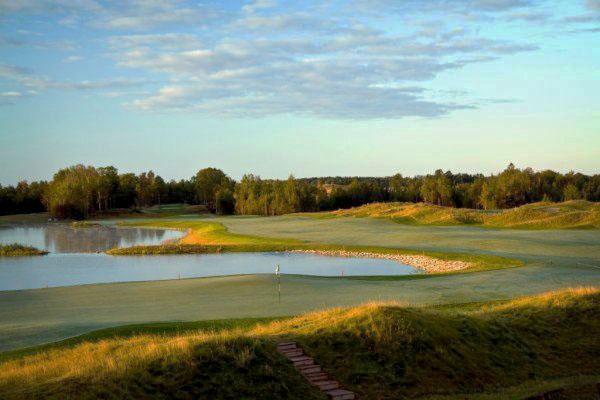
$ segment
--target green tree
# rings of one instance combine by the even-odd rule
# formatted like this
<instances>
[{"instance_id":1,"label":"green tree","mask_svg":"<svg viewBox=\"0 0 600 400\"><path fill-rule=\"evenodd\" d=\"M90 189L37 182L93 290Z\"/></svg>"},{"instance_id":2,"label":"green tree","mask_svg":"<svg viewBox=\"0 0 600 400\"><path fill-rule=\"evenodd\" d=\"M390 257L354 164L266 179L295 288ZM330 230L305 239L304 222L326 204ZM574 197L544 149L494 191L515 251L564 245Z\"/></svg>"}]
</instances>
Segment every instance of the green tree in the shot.
<instances>
[{"instance_id":1,"label":"green tree","mask_svg":"<svg viewBox=\"0 0 600 400\"><path fill-rule=\"evenodd\" d=\"M153 171L143 172L137 177L136 184L136 190L138 205L144 207L153 205L155 197L154 189L155 189L154 183L155 179L155 175Z\"/></svg>"},{"instance_id":2,"label":"green tree","mask_svg":"<svg viewBox=\"0 0 600 400\"><path fill-rule=\"evenodd\" d=\"M479 205L485 210L490 210L498 208L495 191L495 180L493 177L485 181L482 185L481 192L479 201Z\"/></svg>"},{"instance_id":3,"label":"green tree","mask_svg":"<svg viewBox=\"0 0 600 400\"><path fill-rule=\"evenodd\" d=\"M115 194L115 203L116 207L121 207L126 208L133 207L137 202L137 193L136 189L138 182L136 175L132 173L128 173L119 175L118 180L118 185L117 190Z\"/></svg>"},{"instance_id":4,"label":"green tree","mask_svg":"<svg viewBox=\"0 0 600 400\"><path fill-rule=\"evenodd\" d=\"M527 203L531 197L532 188L533 188L531 176L532 172L531 170L522 171L516 168L511 162L508 167L497 177L496 195L497 205L501 208L510 208L519 206Z\"/></svg>"},{"instance_id":5,"label":"green tree","mask_svg":"<svg viewBox=\"0 0 600 400\"><path fill-rule=\"evenodd\" d=\"M290 175L285 183L284 188L284 204L285 202L284 211L280 214L287 213L292 213L301 211L300 204L301 200L300 197L300 193L298 185L293 175Z\"/></svg>"},{"instance_id":6,"label":"green tree","mask_svg":"<svg viewBox=\"0 0 600 400\"><path fill-rule=\"evenodd\" d=\"M421 196L425 202L445 206L453 206L453 187L452 182L449 176L451 174L444 174L442 170L437 170L434 175L429 175L424 178L420 190Z\"/></svg>"},{"instance_id":7,"label":"green tree","mask_svg":"<svg viewBox=\"0 0 600 400\"><path fill-rule=\"evenodd\" d=\"M153 197L153 204L161 204L163 199L166 198L168 192L167 190L167 186L165 182L162 177L156 176L152 183L151 190Z\"/></svg>"},{"instance_id":8,"label":"green tree","mask_svg":"<svg viewBox=\"0 0 600 400\"><path fill-rule=\"evenodd\" d=\"M93 166L85 166L80 164L60 170L54 176L47 188L44 195L44 200L51 215L61 218L86 218L95 210L99 179L98 171Z\"/></svg>"},{"instance_id":9,"label":"green tree","mask_svg":"<svg viewBox=\"0 0 600 400\"><path fill-rule=\"evenodd\" d=\"M563 195L563 199L564 201L581 199L582 197L581 193L574 184L569 184L564 188Z\"/></svg>"},{"instance_id":10,"label":"green tree","mask_svg":"<svg viewBox=\"0 0 600 400\"><path fill-rule=\"evenodd\" d=\"M215 197L216 209L216 213L220 215L227 215L232 214L235 210L235 200L233 192L228 188L222 187L217 190Z\"/></svg>"},{"instance_id":11,"label":"green tree","mask_svg":"<svg viewBox=\"0 0 600 400\"><path fill-rule=\"evenodd\" d=\"M222 170L210 167L199 170L195 176L194 179L197 201L201 204L206 205L210 210L215 211L215 195L220 188L227 188L231 190L233 186L233 182Z\"/></svg>"},{"instance_id":12,"label":"green tree","mask_svg":"<svg viewBox=\"0 0 600 400\"><path fill-rule=\"evenodd\" d=\"M107 210L113 206L114 197L117 191L119 183L119 179L117 169L111 166L107 167L101 167L97 168L98 176L98 181L96 187L96 193L97 209L100 211Z\"/></svg>"}]
</instances>

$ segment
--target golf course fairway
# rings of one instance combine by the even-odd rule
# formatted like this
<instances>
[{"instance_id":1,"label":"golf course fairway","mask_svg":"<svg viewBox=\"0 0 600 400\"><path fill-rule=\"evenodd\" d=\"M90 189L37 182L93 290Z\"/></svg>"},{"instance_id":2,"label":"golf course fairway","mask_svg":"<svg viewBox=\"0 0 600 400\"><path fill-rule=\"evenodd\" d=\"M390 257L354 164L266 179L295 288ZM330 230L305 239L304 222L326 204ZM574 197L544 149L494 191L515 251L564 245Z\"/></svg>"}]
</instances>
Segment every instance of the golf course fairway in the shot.
<instances>
[{"instance_id":1,"label":"golf course fairway","mask_svg":"<svg viewBox=\"0 0 600 400\"><path fill-rule=\"evenodd\" d=\"M472 227L410 226L373 218L349 218L321 219L294 215L279 217L224 217L203 219L196 217L165 218L154 220L140 220L131 223L172 227L196 221L221 223L231 235L249 235L253 237L280 238L281 243L309 242L344 246L382 246L432 252L456 252L462 254L503 256L523 262L521 267L437 276L431 275L420 279L401 277L326 278L322 277L283 275L282 294L279 301L273 275L247 275L163 281L104 284L0 292L0 350L11 350L59 340L102 328L137 323L165 321L193 321L230 318L287 316L327 307L356 305L368 301L395 301L414 305L464 303L506 299L569 287L600 285L600 232L596 230L515 230Z\"/></svg>"}]
</instances>

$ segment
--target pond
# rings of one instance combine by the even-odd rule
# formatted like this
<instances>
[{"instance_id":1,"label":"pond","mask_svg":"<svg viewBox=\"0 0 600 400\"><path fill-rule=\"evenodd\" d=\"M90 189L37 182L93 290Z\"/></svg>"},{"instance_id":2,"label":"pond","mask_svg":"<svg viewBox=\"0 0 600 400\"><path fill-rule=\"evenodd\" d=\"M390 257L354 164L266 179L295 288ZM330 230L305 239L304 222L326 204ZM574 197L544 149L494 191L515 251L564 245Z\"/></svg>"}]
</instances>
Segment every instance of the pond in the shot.
<instances>
[{"instance_id":1,"label":"pond","mask_svg":"<svg viewBox=\"0 0 600 400\"><path fill-rule=\"evenodd\" d=\"M113 226L97 226L76 228L68 224L59 223L37 225L24 225L0 226L0 244L17 243L34 247L54 253L89 253L102 252L115 247L128 247L136 245L154 245L182 237L185 233L181 231L146 228L120 228Z\"/></svg>"},{"instance_id":2,"label":"pond","mask_svg":"<svg viewBox=\"0 0 600 400\"><path fill-rule=\"evenodd\" d=\"M26 227L22 226L0 228L0 244L17 242L46 249L52 253L41 257L0 257L0 290L12 290L99 283L173 279L244 274L273 273L278 264L282 274L295 274L325 276L391 275L402 275L420 273L415 269L392 260L376 259L331 257L300 253L236 253L192 255L146 256L110 256L96 252L117 246L128 246L140 244L157 244L165 240L178 239L183 233L179 231L106 227L78 228L57 224L48 226Z\"/></svg>"}]
</instances>

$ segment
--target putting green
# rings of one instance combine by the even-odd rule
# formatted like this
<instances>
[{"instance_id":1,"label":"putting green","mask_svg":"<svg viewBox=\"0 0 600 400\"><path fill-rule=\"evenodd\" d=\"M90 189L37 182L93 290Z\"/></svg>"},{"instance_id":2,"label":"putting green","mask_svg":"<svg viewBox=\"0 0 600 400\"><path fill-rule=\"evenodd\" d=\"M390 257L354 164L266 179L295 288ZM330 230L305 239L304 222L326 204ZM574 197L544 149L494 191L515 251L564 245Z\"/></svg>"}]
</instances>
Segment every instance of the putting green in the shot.
<instances>
[{"instance_id":1,"label":"putting green","mask_svg":"<svg viewBox=\"0 0 600 400\"><path fill-rule=\"evenodd\" d=\"M393 300L415 304L458 303L503 299L571 286L600 285L600 231L588 230L532 231L463 227L404 226L389 221L366 218L317 219L298 215L272 218L235 217L212 219L223 223L231 232L270 237L292 238L325 243L396 247L442 251L489 253L518 258L527 262L525 267L455 275L437 276L415 280L368 280L295 276L283 276L281 304L278 300L273 277L269 275L254 275L151 282L109 284L32 290L0 292L0 350L8 350L62 339L100 328L125 324L160 321L194 320L291 315L318 308L356 304L371 300Z\"/></svg>"},{"instance_id":2,"label":"putting green","mask_svg":"<svg viewBox=\"0 0 600 400\"><path fill-rule=\"evenodd\" d=\"M486 228L471 226L416 226L399 224L386 219L364 218L349 218L320 219L302 216L284 216L271 218L251 217L233 217L210 219L224 224L232 233L283 238L292 238L323 243L408 248L438 251L488 253L511 257L520 256L527 258L551 259L564 257L575 262L589 261L594 262L600 267L600 230L519 230Z\"/></svg>"}]
</instances>

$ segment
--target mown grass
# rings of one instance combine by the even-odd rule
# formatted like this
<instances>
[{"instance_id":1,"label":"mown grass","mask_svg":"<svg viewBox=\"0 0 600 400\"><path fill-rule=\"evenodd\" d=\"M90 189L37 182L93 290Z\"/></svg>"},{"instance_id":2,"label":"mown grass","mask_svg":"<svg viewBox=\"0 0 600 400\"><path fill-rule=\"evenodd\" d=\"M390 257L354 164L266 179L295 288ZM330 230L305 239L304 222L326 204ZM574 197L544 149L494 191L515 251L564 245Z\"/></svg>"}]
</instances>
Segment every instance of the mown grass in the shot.
<instances>
[{"instance_id":1,"label":"mown grass","mask_svg":"<svg viewBox=\"0 0 600 400\"><path fill-rule=\"evenodd\" d=\"M392 248L372 246L351 246L305 242L293 239L283 239L263 237L231 233L221 223L193 220L156 220L139 222L133 221L122 223L123 226L140 226L186 230L188 234L178 242L152 246L138 246L112 249L106 252L111 255L140 255L195 254L230 252L263 252L305 250L330 251L340 250L359 253L423 255L449 261L465 261L470 263L472 267L451 273L472 272L522 266L524 262L517 260L493 255L481 254L467 254L447 252L421 251L410 249ZM387 280L395 277L382 277Z\"/></svg>"},{"instance_id":2,"label":"mown grass","mask_svg":"<svg viewBox=\"0 0 600 400\"><path fill-rule=\"evenodd\" d=\"M21 245L16 243L14 244L10 244L4 245L0 244L0 257L12 257L35 256L39 256L48 254L47 251L40 250L34 247Z\"/></svg>"},{"instance_id":3,"label":"mown grass","mask_svg":"<svg viewBox=\"0 0 600 400\"><path fill-rule=\"evenodd\" d=\"M600 204L579 200L560 203L543 202L525 205L514 209L490 211L445 207L422 203L374 203L350 209L323 213L301 214L318 218L357 217L388 218L401 224L450 226L459 225L478 225L486 227L521 229L600 229Z\"/></svg>"},{"instance_id":4,"label":"mown grass","mask_svg":"<svg viewBox=\"0 0 600 400\"><path fill-rule=\"evenodd\" d=\"M27 223L34 223L34 224L47 222L50 217L49 214L44 212L45 213L38 213L18 214L4 215L0 215L0 224Z\"/></svg>"},{"instance_id":5,"label":"mown grass","mask_svg":"<svg viewBox=\"0 0 600 400\"><path fill-rule=\"evenodd\" d=\"M146 214L153 215L160 215L169 216L185 214L192 214L207 213L209 212L206 206L202 205L192 205L181 203L174 203L170 204L157 205L141 209L141 212Z\"/></svg>"},{"instance_id":6,"label":"mown grass","mask_svg":"<svg viewBox=\"0 0 600 400\"><path fill-rule=\"evenodd\" d=\"M501 303L447 307L408 307L397 304L372 303L357 307L331 309L240 329L225 329L218 332L194 331L176 335L143 334L125 338L111 338L81 343L68 348L49 349L0 363L0 399L46 398L55 399L72 397L90 399L148 398L211 399L240 398L267 399L271 398L316 399L321 395L307 384L275 350L275 342L282 340L296 340L320 364L347 387L366 399L427 398L521 398L546 390L565 387L578 398L600 378L600 341L595 333L600 330L600 292L594 288L579 288L544 294Z\"/></svg>"},{"instance_id":7,"label":"mown grass","mask_svg":"<svg viewBox=\"0 0 600 400\"><path fill-rule=\"evenodd\" d=\"M0 352L0 362L32 355L51 350L66 349L71 348L79 344L87 342L97 342L103 340L118 338L122 339L142 335L155 335L164 337L180 335L195 332L202 331L215 333L226 330L246 330L255 326L260 323L267 323L278 320L281 320L287 317L266 317L262 318L238 318L215 320L192 321L162 322L137 324L125 325L101 329L67 339L52 343L4 352Z\"/></svg>"},{"instance_id":8,"label":"mown grass","mask_svg":"<svg viewBox=\"0 0 600 400\"><path fill-rule=\"evenodd\" d=\"M100 227L103 225L99 223L91 221L87 221L83 220L85 221L75 221L71 222L71 226L74 228L89 228Z\"/></svg>"}]
</instances>

